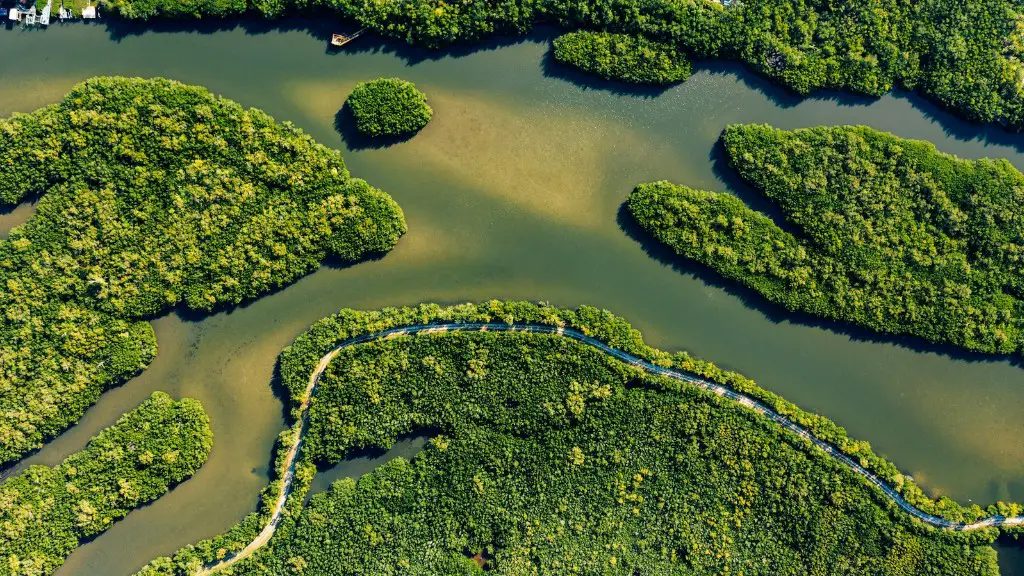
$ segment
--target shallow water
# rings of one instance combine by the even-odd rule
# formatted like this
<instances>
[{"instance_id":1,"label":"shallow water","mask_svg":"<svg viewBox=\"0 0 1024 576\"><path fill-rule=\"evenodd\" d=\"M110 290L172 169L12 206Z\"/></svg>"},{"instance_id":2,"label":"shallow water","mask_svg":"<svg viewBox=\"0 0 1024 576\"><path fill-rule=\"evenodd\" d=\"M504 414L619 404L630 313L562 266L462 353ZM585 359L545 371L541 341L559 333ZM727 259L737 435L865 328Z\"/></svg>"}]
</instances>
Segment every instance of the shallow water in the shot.
<instances>
[{"instance_id":1,"label":"shallow water","mask_svg":"<svg viewBox=\"0 0 1024 576\"><path fill-rule=\"evenodd\" d=\"M796 99L735 65L699 66L691 80L663 92L623 91L621 86L585 81L550 64L545 37L434 57L365 38L347 52L332 54L325 49L329 32L286 23L280 30L256 30L254 25L211 31L149 31L88 25L55 26L44 32L0 31L0 116L54 102L76 82L97 74L164 76L196 84L300 126L322 142L343 151L352 173L389 192L404 207L410 233L383 259L343 269L327 267L280 292L233 311L198 318L164 317L154 322L160 346L158 358L141 377L108 392L77 426L22 463L57 463L156 389L200 399L211 416L216 442L209 461L195 477L73 553L61 575L128 575L152 558L224 530L254 508L267 476L273 440L283 426L283 406L270 387L277 353L312 322L343 307L373 308L431 301L450 303L498 298L545 300L564 307L589 304L613 310L643 331L649 343L667 350L685 350L747 375L799 405L832 418L916 478L929 492L985 504L997 498L1024 501L1024 371L1013 359L980 357L786 314L700 268L668 256L621 217L621 204L637 182L664 179L715 190L731 190L762 210L766 203L723 168L715 142L724 125L737 122L769 123L782 128L843 123L865 124L904 136L932 140L941 150L969 157L1004 157L1024 169L1024 137L963 123L910 95L871 100L831 95L808 100ZM395 75L417 82L435 109L434 120L415 138L385 149L368 148L335 118L348 92L360 79ZM23 208L0 218L0 235L30 213ZM1004 563L1024 565L1017 550L1001 549Z\"/></svg>"},{"instance_id":2,"label":"shallow water","mask_svg":"<svg viewBox=\"0 0 1024 576\"><path fill-rule=\"evenodd\" d=\"M429 439L429 435L418 435L398 439L389 450L377 450L359 453L348 458L337 464L319 472L311 484L307 495L307 499L320 492L327 490L335 482L343 478L352 478L356 479L397 458L412 460L425 446Z\"/></svg>"}]
</instances>

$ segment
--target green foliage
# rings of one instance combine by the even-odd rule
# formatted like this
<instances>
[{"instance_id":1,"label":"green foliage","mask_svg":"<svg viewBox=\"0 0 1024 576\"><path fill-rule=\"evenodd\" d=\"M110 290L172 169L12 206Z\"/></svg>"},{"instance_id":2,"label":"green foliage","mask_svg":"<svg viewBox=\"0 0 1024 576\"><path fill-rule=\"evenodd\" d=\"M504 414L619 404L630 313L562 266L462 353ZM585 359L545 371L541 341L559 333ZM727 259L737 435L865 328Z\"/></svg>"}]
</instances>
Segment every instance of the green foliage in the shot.
<instances>
[{"instance_id":1,"label":"green foliage","mask_svg":"<svg viewBox=\"0 0 1024 576\"><path fill-rule=\"evenodd\" d=\"M435 0L378 1L367 0L104 0L104 5L126 18L226 16L252 10L270 18L292 11L327 8L381 34L434 48L456 43L478 41L496 33L523 34L539 23L641 36L658 43L664 42L703 58L739 59L768 77L801 94L825 88L878 96L900 85L911 88L970 120L1003 123L1018 131L1024 129L1024 17L1016 0L866 0L858 2L835 2L824 0L732 0L727 7L719 0Z\"/></svg>"},{"instance_id":2,"label":"green foliage","mask_svg":"<svg viewBox=\"0 0 1024 576\"><path fill-rule=\"evenodd\" d=\"M641 185L629 196L629 210L642 226L681 255L698 260L727 277L739 281L786 308L853 323L886 333L913 335L984 352L1010 353L1021 349L1024 288L1022 269L1024 176L1004 160L965 161L938 152L928 143L903 139L863 127L817 128L784 132L765 126L730 126L722 136L732 164L742 177L780 205L787 219L798 231L793 235L728 194L698 191L662 182Z\"/></svg>"},{"instance_id":3,"label":"green foliage","mask_svg":"<svg viewBox=\"0 0 1024 576\"><path fill-rule=\"evenodd\" d=\"M344 350L328 369L311 411L306 446L310 458L334 463L361 446L390 446L398 435L427 427L441 431L412 463L400 459L357 481L345 480L313 499L287 537L277 535L269 548L235 574L283 574L298 564L307 576L336 573L339 564L352 574L475 574L467 557L482 551L494 573L707 574L844 574L945 575L998 574L994 551L920 528L892 511L860 478L831 459L792 438L767 419L713 395L669 381L644 378L634 370L582 344L555 336L523 334L454 333L383 341Z\"/></svg>"},{"instance_id":4,"label":"green foliage","mask_svg":"<svg viewBox=\"0 0 1024 576\"><path fill-rule=\"evenodd\" d=\"M300 481L269 549L224 572L234 574L290 574L295 566L305 565L305 574L334 573L324 566L347 566L353 572L372 574L464 573L466 553L483 551L510 572L534 561L557 573L553 563L564 551L584 549L577 566L597 566L591 554L606 562L614 553L618 567L599 565L610 574L626 570L622 566L656 567L693 562L693 566L736 566L762 557L776 563L744 568L743 573L809 573L795 568L803 566L823 567L825 574L995 574L995 555L988 547L998 532L937 533L910 520L880 493L807 443L755 414L697 389L664 379L655 380L592 349L554 336L460 333L380 341L347 349L332 364L313 403L310 431L298 467ZM637 330L609 312L584 306L575 311L522 302L490 302L444 307L432 304L378 311L343 310L314 324L280 355L280 379L292 395L293 417L319 358L348 339L405 325L470 322L533 323L573 328L657 365L672 366L730 386L760 400L864 464L919 508L957 521L974 521L987 514L976 506L965 508L946 498L932 501L894 466L873 453L869 443L848 438L844 430L824 417L805 412L740 375L681 353L673 355L648 347ZM355 484L342 480L330 493L315 496L305 513L301 505L317 458L331 463L355 447L387 446L399 435L429 427L439 427L441 435L411 464L396 462ZM227 533L156 560L140 573L145 576L179 576L245 547L261 530L278 495L274 483L264 493L261 508ZM654 491L619 504L618 483L631 484L643 466L652 472L643 482ZM988 515L1018 509L1012 503L990 507ZM524 559L527 545L544 552ZM860 559L866 568L843 563ZM695 573L682 564L677 573ZM291 444L279 443L279 455Z\"/></svg>"},{"instance_id":5,"label":"green foliage","mask_svg":"<svg viewBox=\"0 0 1024 576\"><path fill-rule=\"evenodd\" d=\"M924 95L970 119L985 122L1002 122L1018 130L1024 129L1024 113L1021 56L1024 44L1022 19L1018 4L1010 0L955 0L832 2L821 0L735 0L728 8L714 0L524 0L444 2L440 0L412 0L408 2L377 2L370 0L324 0L316 3L332 8L382 34L431 47L476 40L495 33L524 33L536 22L639 36L676 46L703 58L738 59L790 89L803 94L819 89L836 89L877 96L901 84L921 91Z\"/></svg>"},{"instance_id":6,"label":"green foliage","mask_svg":"<svg viewBox=\"0 0 1024 576\"><path fill-rule=\"evenodd\" d=\"M236 304L284 286L317 268L329 253L345 262L388 251L406 230L402 211L387 195L350 176L339 153L324 147L288 123L279 124L266 114L214 96L203 89L165 80L97 78L76 86L59 104L0 122L0 203L15 204L27 197L41 195L35 216L0 243L0 416L0 463L12 461L75 422L105 389L144 369L156 354L156 339L146 319L181 303L196 311Z\"/></svg>"},{"instance_id":7,"label":"green foliage","mask_svg":"<svg viewBox=\"0 0 1024 576\"><path fill-rule=\"evenodd\" d=\"M641 36L584 31L578 31L559 36L553 43L555 60L608 79L641 84L669 84L685 80L691 74L691 66L685 55L671 44L649 40Z\"/></svg>"},{"instance_id":8,"label":"green foliage","mask_svg":"<svg viewBox=\"0 0 1024 576\"><path fill-rule=\"evenodd\" d=\"M415 133L427 125L433 114L432 108L427 104L426 95L417 89L413 83L396 78L380 78L375 80L358 83L345 102L355 119L357 128L361 133L371 136L391 136Z\"/></svg>"},{"instance_id":9,"label":"green foliage","mask_svg":"<svg viewBox=\"0 0 1024 576\"><path fill-rule=\"evenodd\" d=\"M163 495L174 485L193 475L206 460L212 446L212 433L207 415L198 401L186 398L176 402L164 393L156 392L150 398L92 439L84 450L73 455L56 467L34 466L0 484L0 575L47 575L56 571L68 555L82 540L98 535L132 510Z\"/></svg>"}]
</instances>

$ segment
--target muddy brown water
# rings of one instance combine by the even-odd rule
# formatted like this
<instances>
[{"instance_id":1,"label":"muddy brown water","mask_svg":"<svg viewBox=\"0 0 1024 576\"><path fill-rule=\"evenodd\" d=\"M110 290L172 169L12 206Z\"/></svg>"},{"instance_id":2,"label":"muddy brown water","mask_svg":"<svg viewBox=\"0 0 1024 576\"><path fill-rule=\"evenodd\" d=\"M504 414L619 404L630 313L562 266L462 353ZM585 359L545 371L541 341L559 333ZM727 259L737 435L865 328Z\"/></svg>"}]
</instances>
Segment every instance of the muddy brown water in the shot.
<instances>
[{"instance_id":1,"label":"muddy brown water","mask_svg":"<svg viewBox=\"0 0 1024 576\"><path fill-rule=\"evenodd\" d=\"M20 464L58 462L155 390L199 398L211 416L216 443L208 463L192 478L155 503L136 512L72 554L60 575L129 575L152 558L220 532L254 509L258 492L266 482L273 440L283 425L283 410L270 385L276 354L312 322L343 307L372 308L432 301L451 303L498 298L542 300L569 307L588 304L610 309L633 323L653 346L687 351L743 373L799 405L832 418L909 473L931 493L986 504L995 499L1024 499L1024 370L1015 359L976 356L786 314L704 270L666 255L623 219L619 208L637 182L664 179L710 189L733 191L759 209L767 205L722 167L714 141L728 122L759 122L785 128L854 122L933 142L942 150L966 157L1004 157L1024 169L1024 137L963 123L915 97L900 93L875 100L829 95L799 100L735 65L702 65L688 82L658 93L585 80L550 64L546 36L431 56L366 37L341 54L325 50L330 30L290 22L266 31L257 25L216 24L207 30L168 30L76 24L37 32L0 29L0 116L53 103L76 82L97 74L164 76L196 84L300 126L322 142L342 150L353 173L390 193L405 209L410 232L386 258L343 269L326 267L284 290L238 309L198 318L169 315L154 321L161 352L145 374L106 394L75 427ZM358 81L380 76L402 76L426 92L436 113L432 122L413 139L382 149L368 147L335 120L346 95ZM1001 549L1006 574L1024 573L1024 554L1012 545ZM29 216L30 207L0 214L0 236Z\"/></svg>"}]
</instances>

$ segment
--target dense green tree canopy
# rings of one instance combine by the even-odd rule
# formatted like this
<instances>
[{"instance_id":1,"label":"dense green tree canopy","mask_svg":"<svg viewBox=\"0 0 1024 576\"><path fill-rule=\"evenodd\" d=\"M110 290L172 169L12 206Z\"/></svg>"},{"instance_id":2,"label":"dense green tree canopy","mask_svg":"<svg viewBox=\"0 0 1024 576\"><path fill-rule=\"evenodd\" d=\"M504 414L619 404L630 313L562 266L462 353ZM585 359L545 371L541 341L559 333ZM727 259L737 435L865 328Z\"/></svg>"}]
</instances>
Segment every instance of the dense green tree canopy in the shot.
<instances>
[{"instance_id":1,"label":"dense green tree canopy","mask_svg":"<svg viewBox=\"0 0 1024 576\"><path fill-rule=\"evenodd\" d=\"M310 426L296 472L298 486L288 499L287 512L268 548L223 572L238 574L445 574L478 573L468 559L480 552L501 573L707 574L810 574L976 575L997 573L991 543L997 532L990 529L967 533L933 531L910 519L877 490L813 446L752 411L691 386L649 376L579 343L554 336L491 332L421 335L344 348L329 366L311 408ZM640 334L619 317L591 307L567 310L521 302L490 302L449 307L434 305L366 311L344 310L315 324L280 355L280 380L297 410L312 372L324 355L346 340L395 327L443 322L532 323L572 328L653 363L697 373L754 397L867 466L922 510L960 521L972 521L987 515L977 506L963 507L948 499L931 500L893 466L829 420L803 411L741 376L680 353L671 355L645 345ZM317 463L333 463L357 448L389 445L398 435L427 430L435 437L412 463L396 461L357 482L345 480L303 505ZM264 492L261 509L225 534L152 562L140 576L183 576L247 546L263 528L279 494L277 480ZM276 470L281 475L281 455L290 450L293 429L281 435ZM1015 505L991 506L986 513L1018 513Z\"/></svg>"},{"instance_id":2,"label":"dense green tree canopy","mask_svg":"<svg viewBox=\"0 0 1024 576\"><path fill-rule=\"evenodd\" d=\"M729 126L722 137L732 165L742 177L778 203L795 231L791 234L729 194L699 191L663 182L639 185L627 203L636 221L679 254L701 262L790 309L855 323L887 333L904 333L985 352L1009 353L1022 349L1024 218L1024 176L1004 160L967 161L937 152L932 144L899 138L864 127L813 128L786 132L763 126Z\"/></svg>"},{"instance_id":3,"label":"dense green tree canopy","mask_svg":"<svg viewBox=\"0 0 1024 576\"><path fill-rule=\"evenodd\" d=\"M644 37L588 31L576 31L561 36L553 41L554 58L558 61L605 78L640 84L668 84L685 80L691 72L691 66L685 55L672 44L648 40Z\"/></svg>"},{"instance_id":4,"label":"dense green tree canopy","mask_svg":"<svg viewBox=\"0 0 1024 576\"><path fill-rule=\"evenodd\" d=\"M426 126L433 114L433 110L427 103L426 95L417 89L413 83L397 78L379 78L374 80L360 83L355 87L345 102L355 118L357 130L368 136L394 136L414 133Z\"/></svg>"},{"instance_id":5,"label":"dense green tree canopy","mask_svg":"<svg viewBox=\"0 0 1024 576\"><path fill-rule=\"evenodd\" d=\"M896 519L859 478L828 458L795 443L773 423L704 392L647 379L597 351L560 337L522 334L459 333L388 340L347 350L332 363L312 408L306 447L313 459L336 463L354 448L390 445L398 435L427 427L441 431L412 463L399 459L358 481L342 480L327 493L315 496L288 537L282 535L237 574L283 574L298 565L304 575L351 574L481 574L470 558L480 552L494 574L778 574L943 575L997 575L995 555L991 548L966 546Z\"/></svg>"},{"instance_id":6,"label":"dense green tree canopy","mask_svg":"<svg viewBox=\"0 0 1024 576\"><path fill-rule=\"evenodd\" d=\"M157 351L152 329L142 320L182 303L195 311L236 304L281 287L314 270L329 255L348 262L391 249L406 228L401 210L387 195L350 176L339 153L322 146L290 124L279 124L260 110L249 110L200 88L164 80L97 78L78 85L58 104L0 122L0 204L14 204L27 197L41 196L36 214L0 244L0 448L0 464L17 458L78 419L104 389L145 367Z\"/></svg>"},{"instance_id":7,"label":"dense green tree canopy","mask_svg":"<svg viewBox=\"0 0 1024 576\"><path fill-rule=\"evenodd\" d=\"M174 485L193 475L206 460L212 446L212 434L207 416L199 402L191 399L173 400L165 393L155 392L152 397L93 438L85 448L53 468L36 465L0 484L0 576L42 576L53 573L82 540L96 536L132 510L163 495Z\"/></svg>"},{"instance_id":8,"label":"dense green tree canopy","mask_svg":"<svg viewBox=\"0 0 1024 576\"><path fill-rule=\"evenodd\" d=\"M902 84L974 121L1006 123L1017 130L1024 129L1024 67L1021 62L1024 37L1020 3L1015 0L865 0L851 3L824 0L466 0L457 3L443 0L376 1L361 0L105 0L109 7L127 18L221 16L252 10L269 17L325 6L382 34L433 47L478 40L495 33L523 33L539 22L640 36L673 45L701 58L741 59L763 74L800 93L829 88L878 96Z\"/></svg>"}]
</instances>

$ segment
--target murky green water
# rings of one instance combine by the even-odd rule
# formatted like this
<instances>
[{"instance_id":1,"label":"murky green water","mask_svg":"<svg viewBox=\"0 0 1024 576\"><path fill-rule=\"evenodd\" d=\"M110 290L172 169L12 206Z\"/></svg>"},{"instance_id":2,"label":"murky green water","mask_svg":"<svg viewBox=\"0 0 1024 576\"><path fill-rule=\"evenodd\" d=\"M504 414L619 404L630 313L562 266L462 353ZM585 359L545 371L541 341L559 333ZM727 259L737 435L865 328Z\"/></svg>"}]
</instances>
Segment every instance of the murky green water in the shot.
<instances>
[{"instance_id":1,"label":"murky green water","mask_svg":"<svg viewBox=\"0 0 1024 576\"><path fill-rule=\"evenodd\" d=\"M216 444L208 463L194 478L76 551L60 574L115 576L132 572L153 557L220 532L253 509L267 473L273 439L283 425L282 405L269 386L277 352L312 322L344 306L366 308L431 301L447 303L494 298L545 300L564 306L590 304L611 309L643 331L651 344L669 350L684 349L746 374L807 409L823 413L873 445L932 492L985 503L997 498L1024 500L1024 369L1012 360L970 356L786 315L699 269L666 256L620 219L620 206L635 183L662 178L715 190L730 189L760 208L764 204L717 163L714 142L725 124L762 121L782 128L858 122L908 137L930 139L942 150L967 157L1004 156L1024 169L1024 138L965 124L915 99L899 96L874 101L845 98L795 99L736 66L701 67L690 81L662 93L617 93L599 85L582 85L551 67L542 39L438 58L407 51L397 54L372 38L361 39L348 54L329 54L325 49L330 30L257 31L237 27L214 32L119 31L79 24L40 32L0 31L0 116L54 102L76 82L96 74L165 76L196 84L299 125L326 144L342 149L353 173L392 194L406 212L410 233L383 259L344 269L325 268L283 291L236 310L196 320L168 316L154 322L161 349L157 360L142 376L109 393L75 427L26 462L55 464L156 389L200 398L212 418ZM393 74L412 80L429 95L436 117L420 135L393 148L351 150L334 126L336 113L356 81ZM1007 573L1024 562L1012 546L1003 550ZM24 209L0 217L0 232L29 214Z\"/></svg>"}]
</instances>

